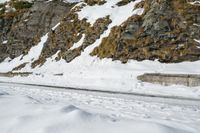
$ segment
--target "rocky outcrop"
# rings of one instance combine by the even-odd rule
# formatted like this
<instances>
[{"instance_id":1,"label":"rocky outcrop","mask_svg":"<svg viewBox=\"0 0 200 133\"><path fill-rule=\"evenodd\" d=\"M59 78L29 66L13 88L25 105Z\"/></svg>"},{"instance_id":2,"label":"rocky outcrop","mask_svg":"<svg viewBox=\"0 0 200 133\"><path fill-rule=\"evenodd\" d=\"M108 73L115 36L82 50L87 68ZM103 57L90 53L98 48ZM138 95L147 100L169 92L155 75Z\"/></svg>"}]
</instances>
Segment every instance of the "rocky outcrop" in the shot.
<instances>
[{"instance_id":1,"label":"rocky outcrop","mask_svg":"<svg viewBox=\"0 0 200 133\"><path fill-rule=\"evenodd\" d=\"M84 2L91 6L96 5L94 4L100 5L102 5L107 2L104 0L84 0Z\"/></svg>"},{"instance_id":2,"label":"rocky outcrop","mask_svg":"<svg viewBox=\"0 0 200 133\"><path fill-rule=\"evenodd\" d=\"M22 73L18 72L17 73L13 72L9 72L7 73L0 73L0 77L13 77L17 76L26 77L32 74L33 73L27 72Z\"/></svg>"},{"instance_id":3,"label":"rocky outcrop","mask_svg":"<svg viewBox=\"0 0 200 133\"><path fill-rule=\"evenodd\" d=\"M140 16L136 15L131 17L121 25L113 27L109 36L103 39L100 46L96 47L91 54L93 56L97 56L100 58L111 58L114 60L119 60L125 64L130 58L138 61L147 60L158 60L167 63L187 61L195 61L200 59L200 43L194 40L200 40L200 6L194 3L194 0L145 0L136 5L137 8L144 8L144 13ZM4 60L7 57L14 58L22 54L26 54L32 46L36 45L39 41L41 36L48 32L49 38L45 44L39 59L32 63L32 67L43 64L46 60L46 59L57 53L57 57L56 60L64 59L68 62L81 55L81 52L87 47L95 42L103 32L107 30L108 26L111 22L110 16L99 18L92 26L86 19L79 20L77 12L87 5L91 6L104 4L106 0L84 0L85 3L81 4L70 10L75 5L55 0L50 2L44 1L35 1L34 4L29 7L22 10L17 10L17 13L13 12L8 15L0 15L0 62ZM133 1L131 0L122 0L115 4L118 6L123 6ZM73 45L81 40L84 39L80 46L72 49ZM52 27L58 23L60 21L60 25L55 30L51 30Z\"/></svg>"},{"instance_id":4,"label":"rocky outcrop","mask_svg":"<svg viewBox=\"0 0 200 133\"><path fill-rule=\"evenodd\" d=\"M117 3L118 6L122 6L126 5L132 1L134 0L122 0Z\"/></svg>"},{"instance_id":5,"label":"rocky outcrop","mask_svg":"<svg viewBox=\"0 0 200 133\"><path fill-rule=\"evenodd\" d=\"M49 34L49 37L45 45L39 60L35 61L32 65L32 67L34 67L45 62L46 58L50 57L55 54L59 51L58 55L57 60L61 59L61 58L66 60L66 62L70 62L71 61L78 56L82 54L80 53L87 47L92 44L98 39L99 39L101 34L107 29L107 26L112 22L110 21L109 16L102 18L98 19L92 26L88 23L86 19L80 20L79 21L78 15L76 12L81 9L78 7L72 10L67 16L65 16L58 28L57 28ZM74 44L78 42L84 37L82 44L79 47L74 49L70 49Z\"/></svg>"},{"instance_id":6,"label":"rocky outcrop","mask_svg":"<svg viewBox=\"0 0 200 133\"><path fill-rule=\"evenodd\" d=\"M133 16L120 26L113 28L109 36L102 41L101 45L94 50L90 55L96 55L101 58L111 58L114 60L120 60L125 63L130 59L140 60L155 60L157 59L161 62L168 62L166 63L174 62L191 61L195 61L200 59L200 54L199 43L193 40L200 39L200 27L199 29L200 21L200 6L191 4L186 0L146 0L137 5L137 7L143 7L145 10L142 16Z\"/></svg>"},{"instance_id":7,"label":"rocky outcrop","mask_svg":"<svg viewBox=\"0 0 200 133\"><path fill-rule=\"evenodd\" d=\"M62 19L64 15L68 13L75 3L74 4L66 3L59 1L53 1L49 2L45 1L35 1L31 8L27 9L22 12L17 12L14 16L10 17L6 15L0 17L0 62L2 61L7 57L14 58L22 54L26 54L32 46L36 45L39 41L41 36L45 34Z\"/></svg>"}]
</instances>

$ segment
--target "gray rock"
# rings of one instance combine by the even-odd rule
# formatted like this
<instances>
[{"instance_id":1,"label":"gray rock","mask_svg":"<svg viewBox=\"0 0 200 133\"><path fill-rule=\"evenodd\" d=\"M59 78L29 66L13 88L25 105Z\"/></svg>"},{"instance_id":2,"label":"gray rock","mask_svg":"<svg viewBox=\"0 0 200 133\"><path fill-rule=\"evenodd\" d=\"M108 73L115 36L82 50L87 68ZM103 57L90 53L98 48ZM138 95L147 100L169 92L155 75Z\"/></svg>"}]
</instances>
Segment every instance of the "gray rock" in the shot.
<instances>
[{"instance_id":1,"label":"gray rock","mask_svg":"<svg viewBox=\"0 0 200 133\"><path fill-rule=\"evenodd\" d=\"M80 51L76 50L78 51L74 51L68 50L70 51L65 51L67 52L63 53L63 59L67 60L66 61L66 62L70 62L75 58L81 54Z\"/></svg>"},{"instance_id":2,"label":"gray rock","mask_svg":"<svg viewBox=\"0 0 200 133\"><path fill-rule=\"evenodd\" d=\"M35 1L32 7L26 12L24 14L18 15L12 19L0 18L0 49L6 49L2 47L8 47L9 50L5 51L0 51L0 62L7 57L14 58L22 54L27 53L27 52L30 48L38 43L41 36L42 36L51 30L51 28L55 26L70 10L73 6L75 4L66 3L59 1L53 1L49 2L43 1ZM2 45L1 44L4 40L8 40L8 46Z\"/></svg>"}]
</instances>

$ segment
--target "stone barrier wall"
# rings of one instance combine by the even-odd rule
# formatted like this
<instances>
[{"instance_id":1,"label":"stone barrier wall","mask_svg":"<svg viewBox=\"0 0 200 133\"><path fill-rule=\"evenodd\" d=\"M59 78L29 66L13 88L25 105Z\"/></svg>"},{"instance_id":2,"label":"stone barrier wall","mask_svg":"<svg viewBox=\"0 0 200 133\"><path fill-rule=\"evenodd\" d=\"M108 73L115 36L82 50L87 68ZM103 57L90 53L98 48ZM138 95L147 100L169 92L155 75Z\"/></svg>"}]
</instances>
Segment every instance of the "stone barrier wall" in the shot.
<instances>
[{"instance_id":1,"label":"stone barrier wall","mask_svg":"<svg viewBox=\"0 0 200 133\"><path fill-rule=\"evenodd\" d=\"M192 74L169 74L153 73L145 73L145 74L138 76L137 79L143 81L141 82L146 82L159 84L167 86L172 85L182 85L190 87L200 86L200 75Z\"/></svg>"}]
</instances>

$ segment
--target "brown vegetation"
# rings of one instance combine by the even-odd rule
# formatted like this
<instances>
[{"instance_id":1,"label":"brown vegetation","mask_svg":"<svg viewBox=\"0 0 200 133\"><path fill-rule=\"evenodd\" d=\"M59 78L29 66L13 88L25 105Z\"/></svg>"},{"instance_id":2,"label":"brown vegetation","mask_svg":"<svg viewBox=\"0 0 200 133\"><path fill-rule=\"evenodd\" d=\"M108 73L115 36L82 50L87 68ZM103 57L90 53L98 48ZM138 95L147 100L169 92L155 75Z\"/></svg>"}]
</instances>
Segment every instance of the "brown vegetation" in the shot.
<instances>
[{"instance_id":1,"label":"brown vegetation","mask_svg":"<svg viewBox=\"0 0 200 133\"><path fill-rule=\"evenodd\" d=\"M195 27L194 23L200 24L200 6L191 5L185 0L178 0L174 1L162 0L158 1L154 0L147 0L138 4L136 7L142 7L145 9L144 14L140 16L136 15L131 17L125 22L120 26L113 28L110 34L107 38L104 38L100 46L94 49L91 55L96 55L101 58L111 58L114 60L120 60L125 63L130 59L140 60L139 61L148 59L149 60L153 60L157 59L161 62L171 62L194 61L200 59L200 50L197 46L198 44L193 39L200 39L200 30Z\"/></svg>"}]
</instances>

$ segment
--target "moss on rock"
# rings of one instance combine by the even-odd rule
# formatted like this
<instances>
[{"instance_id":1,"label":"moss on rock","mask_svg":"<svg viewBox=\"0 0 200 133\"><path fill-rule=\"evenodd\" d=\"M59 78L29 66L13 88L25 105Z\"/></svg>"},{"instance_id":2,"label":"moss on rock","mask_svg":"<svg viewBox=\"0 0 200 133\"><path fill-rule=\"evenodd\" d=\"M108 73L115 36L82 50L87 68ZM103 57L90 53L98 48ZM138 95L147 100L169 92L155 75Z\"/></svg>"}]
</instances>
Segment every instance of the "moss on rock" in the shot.
<instances>
[{"instance_id":1,"label":"moss on rock","mask_svg":"<svg viewBox=\"0 0 200 133\"><path fill-rule=\"evenodd\" d=\"M91 55L95 55L101 58L111 58L114 60L120 60L125 64L129 59L142 60L158 60L161 62L165 62L169 63L171 62L194 61L200 59L200 50L197 46L199 44L193 40L196 39L200 39L200 29L196 27L196 29L194 24L200 24L200 6L193 5L189 4L186 0L175 0L177 1L169 0L147 0L140 3L135 7L142 7L145 9L144 13L140 16L136 15L131 17L125 22L120 26L113 28L110 34L107 38L104 38L100 46L95 48Z\"/></svg>"},{"instance_id":2,"label":"moss on rock","mask_svg":"<svg viewBox=\"0 0 200 133\"><path fill-rule=\"evenodd\" d=\"M54 31L50 33L47 41L40 57L40 58L44 59L50 57L60 51L57 58L56 59L57 61L61 59L61 58L66 60L66 62L70 62L71 61L78 56L82 54L80 53L87 47L92 44L98 39L99 39L101 34L107 29L107 27L111 22L109 16L107 16L103 18L98 19L92 26L88 23L86 19L80 20L79 21L78 15L76 12L80 10L80 8L84 7L86 5L82 5L82 6L74 8L62 21L59 27ZM84 40L82 44L82 45L77 48L73 49L70 49L73 45L79 41L83 37L83 33L85 36ZM38 63L45 63L43 62L37 61L33 63L36 64L41 65ZM38 65L33 65L33 67L37 66Z\"/></svg>"},{"instance_id":3,"label":"moss on rock","mask_svg":"<svg viewBox=\"0 0 200 133\"><path fill-rule=\"evenodd\" d=\"M116 5L118 6L122 6L126 5L132 1L133 0L123 0L119 1Z\"/></svg>"},{"instance_id":4,"label":"moss on rock","mask_svg":"<svg viewBox=\"0 0 200 133\"><path fill-rule=\"evenodd\" d=\"M100 5L102 5L107 2L104 0L84 0L84 2L91 6L96 5L94 4Z\"/></svg>"},{"instance_id":5,"label":"moss on rock","mask_svg":"<svg viewBox=\"0 0 200 133\"><path fill-rule=\"evenodd\" d=\"M13 3L13 7L17 10L25 9L33 7L31 6L34 4L27 1L14 1Z\"/></svg>"}]
</instances>

